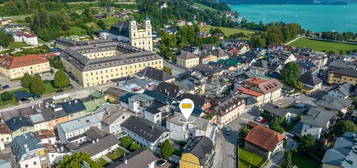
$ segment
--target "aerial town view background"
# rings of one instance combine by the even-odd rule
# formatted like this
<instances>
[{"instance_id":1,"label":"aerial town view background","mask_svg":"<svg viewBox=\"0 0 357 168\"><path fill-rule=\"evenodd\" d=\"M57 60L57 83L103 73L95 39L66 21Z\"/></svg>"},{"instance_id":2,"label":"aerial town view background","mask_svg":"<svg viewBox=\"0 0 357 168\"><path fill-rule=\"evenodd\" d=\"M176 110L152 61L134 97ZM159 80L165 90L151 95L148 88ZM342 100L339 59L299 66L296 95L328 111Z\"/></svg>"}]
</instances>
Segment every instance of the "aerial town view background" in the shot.
<instances>
[{"instance_id":1,"label":"aerial town view background","mask_svg":"<svg viewBox=\"0 0 357 168\"><path fill-rule=\"evenodd\" d=\"M0 168L333 168L357 168L357 0L131 0L0 0Z\"/></svg>"}]
</instances>

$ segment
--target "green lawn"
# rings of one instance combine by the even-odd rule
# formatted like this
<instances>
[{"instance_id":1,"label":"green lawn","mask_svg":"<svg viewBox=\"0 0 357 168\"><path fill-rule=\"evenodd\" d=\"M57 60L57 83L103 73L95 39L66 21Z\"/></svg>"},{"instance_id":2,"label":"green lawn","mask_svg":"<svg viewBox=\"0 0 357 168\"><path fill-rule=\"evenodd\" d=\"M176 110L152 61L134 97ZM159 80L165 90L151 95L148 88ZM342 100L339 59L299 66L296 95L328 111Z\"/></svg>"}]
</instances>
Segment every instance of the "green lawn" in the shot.
<instances>
[{"instance_id":1,"label":"green lawn","mask_svg":"<svg viewBox=\"0 0 357 168\"><path fill-rule=\"evenodd\" d=\"M28 45L26 43L22 42L12 42L9 44L9 48L18 48L27 47Z\"/></svg>"},{"instance_id":2,"label":"green lawn","mask_svg":"<svg viewBox=\"0 0 357 168\"><path fill-rule=\"evenodd\" d=\"M119 21L120 19L118 17L114 17L110 16L104 19L102 19L107 26L108 27L112 26L113 25Z\"/></svg>"},{"instance_id":3,"label":"green lawn","mask_svg":"<svg viewBox=\"0 0 357 168\"><path fill-rule=\"evenodd\" d=\"M255 167L259 167L265 162L265 158L261 156L251 152L248 152L248 151L244 149L239 147L239 156L240 164L239 168L242 164L243 168L244 166L249 167L249 164Z\"/></svg>"},{"instance_id":4,"label":"green lawn","mask_svg":"<svg viewBox=\"0 0 357 168\"><path fill-rule=\"evenodd\" d=\"M70 28L69 33L71 35L77 35L82 36L87 34L86 31L87 30L81 29L83 28L76 26L74 26Z\"/></svg>"},{"instance_id":5,"label":"green lawn","mask_svg":"<svg viewBox=\"0 0 357 168\"><path fill-rule=\"evenodd\" d=\"M199 8L212 11L216 11L217 10L206 5L199 3L195 3L193 4Z\"/></svg>"},{"instance_id":6,"label":"green lawn","mask_svg":"<svg viewBox=\"0 0 357 168\"><path fill-rule=\"evenodd\" d=\"M303 38L300 39L290 44L292 46L297 47L301 47L310 48L316 51L333 51L337 53L338 53L341 51L345 52L346 51L351 51L355 49L357 50L357 45L340 43L334 42L329 42L314 40Z\"/></svg>"},{"instance_id":7,"label":"green lawn","mask_svg":"<svg viewBox=\"0 0 357 168\"><path fill-rule=\"evenodd\" d=\"M319 162L316 161L306 156L296 155L298 154L293 154L293 158L292 159L294 164L298 166L298 168L319 168L320 166Z\"/></svg>"},{"instance_id":8,"label":"green lawn","mask_svg":"<svg viewBox=\"0 0 357 168\"><path fill-rule=\"evenodd\" d=\"M201 32L207 32L212 28L218 28L222 30L225 36L229 36L233 34L240 33L241 33L241 32L246 34L247 35L253 34L254 32L254 31L242 29L236 28L219 27L213 26L207 25L209 26L205 26L200 29Z\"/></svg>"},{"instance_id":9,"label":"green lawn","mask_svg":"<svg viewBox=\"0 0 357 168\"><path fill-rule=\"evenodd\" d=\"M57 88L54 87L52 83L52 81L44 81L45 88L45 92L43 93L44 95L54 93L56 92Z\"/></svg>"},{"instance_id":10,"label":"green lawn","mask_svg":"<svg viewBox=\"0 0 357 168\"><path fill-rule=\"evenodd\" d=\"M111 159L111 160L115 160L120 158L121 157L125 154L125 150L124 152L123 150L119 148L119 150L118 148L115 152L107 154L107 157Z\"/></svg>"},{"instance_id":11,"label":"green lawn","mask_svg":"<svg viewBox=\"0 0 357 168\"><path fill-rule=\"evenodd\" d=\"M102 167L106 166L108 164L107 160L106 162L103 158L101 158L96 161L101 167Z\"/></svg>"}]
</instances>

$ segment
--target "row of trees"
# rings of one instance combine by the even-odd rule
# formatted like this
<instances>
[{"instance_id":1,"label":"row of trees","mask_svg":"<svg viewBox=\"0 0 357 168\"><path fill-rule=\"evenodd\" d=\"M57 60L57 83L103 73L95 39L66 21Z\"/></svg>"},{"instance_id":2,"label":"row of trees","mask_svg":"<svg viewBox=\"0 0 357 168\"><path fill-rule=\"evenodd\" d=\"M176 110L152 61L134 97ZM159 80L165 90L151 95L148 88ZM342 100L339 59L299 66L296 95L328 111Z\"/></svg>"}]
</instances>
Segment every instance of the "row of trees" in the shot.
<instances>
[{"instance_id":1,"label":"row of trees","mask_svg":"<svg viewBox=\"0 0 357 168\"><path fill-rule=\"evenodd\" d=\"M316 37L322 39L328 40L345 41L349 41L357 39L357 33L349 32L345 32L341 33L337 32L330 32L314 33L310 31L306 31L305 35L308 37Z\"/></svg>"},{"instance_id":2,"label":"row of trees","mask_svg":"<svg viewBox=\"0 0 357 168\"><path fill-rule=\"evenodd\" d=\"M281 44L293 40L298 35L304 33L304 31L299 24L293 23L289 24L281 23L273 23L266 25L265 31L261 31L256 33L251 37L250 41L252 46L255 47L265 47L270 45Z\"/></svg>"},{"instance_id":3,"label":"row of trees","mask_svg":"<svg viewBox=\"0 0 357 168\"><path fill-rule=\"evenodd\" d=\"M185 0L174 0L166 1L168 7L161 9L159 5L160 0L141 0L137 2L139 12L134 15L137 20L142 20L148 17L152 20L152 24L153 24L155 28L161 28L165 24L171 23L171 22L179 19L183 19L187 21L192 21L205 22L211 25L216 26L233 27L238 26L238 23L229 19L225 17L224 11L220 10L199 10L192 7L195 1ZM221 8L226 10L226 5L212 1L204 1L210 6L218 9Z\"/></svg>"},{"instance_id":4,"label":"row of trees","mask_svg":"<svg viewBox=\"0 0 357 168\"><path fill-rule=\"evenodd\" d=\"M173 53L173 48L181 49L182 48L188 46L192 46L203 47L204 44L218 44L220 40L216 37L202 38L196 36L197 33L200 32L199 27L196 25L192 26L186 26L180 27L178 33L175 35L171 35L163 31L159 32L161 33L160 50L159 54L166 59L171 60L175 60L176 58L174 54ZM211 29L210 31L212 34L219 33L224 33L219 29Z\"/></svg>"},{"instance_id":5,"label":"row of trees","mask_svg":"<svg viewBox=\"0 0 357 168\"><path fill-rule=\"evenodd\" d=\"M40 75L36 74L37 75L32 76L27 73L26 73L22 79L21 77L21 86L29 89L31 93L38 95L42 95L45 91L46 89L45 84ZM55 74L54 80L53 82L53 86L57 88L62 89L67 88L70 84L70 82L69 78L66 73L62 70L58 70Z\"/></svg>"}]
</instances>

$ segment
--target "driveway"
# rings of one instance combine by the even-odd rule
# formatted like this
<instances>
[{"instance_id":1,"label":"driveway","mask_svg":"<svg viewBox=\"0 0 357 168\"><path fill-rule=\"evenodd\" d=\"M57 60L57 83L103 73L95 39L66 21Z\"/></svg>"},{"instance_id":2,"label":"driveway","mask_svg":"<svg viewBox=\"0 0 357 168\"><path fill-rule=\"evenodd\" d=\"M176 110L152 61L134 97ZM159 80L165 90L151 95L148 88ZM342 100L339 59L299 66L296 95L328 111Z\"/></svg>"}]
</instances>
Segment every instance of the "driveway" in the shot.
<instances>
[{"instance_id":1,"label":"driveway","mask_svg":"<svg viewBox=\"0 0 357 168\"><path fill-rule=\"evenodd\" d=\"M7 77L2 74L0 74L0 81L1 87L6 85L10 85L8 86L10 87L4 90L1 90L0 88L0 93L3 93L1 92L12 90L21 88L21 84L20 80L18 80L10 81Z\"/></svg>"},{"instance_id":2,"label":"driveway","mask_svg":"<svg viewBox=\"0 0 357 168\"><path fill-rule=\"evenodd\" d=\"M236 150L238 139L239 131L242 127L244 125L249 121L254 120L254 119L257 115L256 111L253 112L245 113L241 115L238 119L234 120L222 129L217 131L215 147L215 152L216 152L214 160L213 168L236 168ZM232 134L230 135L225 135L225 131L228 126L232 129Z\"/></svg>"}]
</instances>

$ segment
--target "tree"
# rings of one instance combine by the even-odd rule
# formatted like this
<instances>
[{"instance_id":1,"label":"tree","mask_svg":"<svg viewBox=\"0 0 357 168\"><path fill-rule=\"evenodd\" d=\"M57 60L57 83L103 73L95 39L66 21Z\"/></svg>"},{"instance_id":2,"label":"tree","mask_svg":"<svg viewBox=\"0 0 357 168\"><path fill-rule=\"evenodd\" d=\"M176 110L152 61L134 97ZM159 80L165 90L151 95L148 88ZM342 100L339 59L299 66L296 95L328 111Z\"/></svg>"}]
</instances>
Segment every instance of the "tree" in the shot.
<instances>
[{"instance_id":1,"label":"tree","mask_svg":"<svg viewBox=\"0 0 357 168\"><path fill-rule=\"evenodd\" d=\"M249 131L249 129L247 125L245 125L239 133L239 142L242 146L244 144L244 140L247 135L248 135Z\"/></svg>"},{"instance_id":2,"label":"tree","mask_svg":"<svg viewBox=\"0 0 357 168\"><path fill-rule=\"evenodd\" d=\"M23 77L21 79L21 86L25 88L30 88L31 83L32 79L32 76L27 73L25 73Z\"/></svg>"},{"instance_id":3,"label":"tree","mask_svg":"<svg viewBox=\"0 0 357 168\"><path fill-rule=\"evenodd\" d=\"M172 155L175 150L175 149L172 144L169 140L165 140L164 143L161 144L160 148L160 152L162 156L166 159L167 159Z\"/></svg>"},{"instance_id":4,"label":"tree","mask_svg":"<svg viewBox=\"0 0 357 168\"><path fill-rule=\"evenodd\" d=\"M104 21L103 20L99 20L97 23L97 24L101 29L106 30L107 27Z\"/></svg>"},{"instance_id":5,"label":"tree","mask_svg":"<svg viewBox=\"0 0 357 168\"><path fill-rule=\"evenodd\" d=\"M0 46L7 47L10 45L10 42L14 41L13 37L9 34L5 32L5 31L4 29L0 29Z\"/></svg>"},{"instance_id":6,"label":"tree","mask_svg":"<svg viewBox=\"0 0 357 168\"><path fill-rule=\"evenodd\" d=\"M172 69L168 67L164 66L163 69L163 71L171 75L172 75Z\"/></svg>"},{"instance_id":7,"label":"tree","mask_svg":"<svg viewBox=\"0 0 357 168\"><path fill-rule=\"evenodd\" d=\"M70 81L68 75L63 71L65 70L58 70L55 74L54 81L54 85L55 87L63 89L64 88L68 87L70 85Z\"/></svg>"},{"instance_id":8,"label":"tree","mask_svg":"<svg viewBox=\"0 0 357 168\"><path fill-rule=\"evenodd\" d=\"M11 100L14 96L14 95L7 91L6 91L2 93L1 93L0 97L2 101L7 101Z\"/></svg>"},{"instance_id":9,"label":"tree","mask_svg":"<svg viewBox=\"0 0 357 168\"><path fill-rule=\"evenodd\" d=\"M85 167L82 165L87 165L91 168L100 168L101 166L90 158L91 157L89 154L85 153L75 153L71 155L68 155L64 156L62 160L54 167L59 168L69 168L67 167L76 168L80 168Z\"/></svg>"},{"instance_id":10,"label":"tree","mask_svg":"<svg viewBox=\"0 0 357 168\"><path fill-rule=\"evenodd\" d=\"M280 72L283 79L284 84L286 84L288 86L299 89L303 86L302 85L300 81L299 82L300 78L300 73L301 73L299 65L293 62L289 62L284 66Z\"/></svg>"},{"instance_id":11,"label":"tree","mask_svg":"<svg viewBox=\"0 0 357 168\"><path fill-rule=\"evenodd\" d=\"M333 128L331 132L331 134L336 136L338 137L342 136L345 132L356 132L357 130L357 125L353 122L349 120L341 120L343 121L339 121Z\"/></svg>"},{"instance_id":12,"label":"tree","mask_svg":"<svg viewBox=\"0 0 357 168\"><path fill-rule=\"evenodd\" d=\"M316 143L316 138L313 136L309 134L308 135L304 135L301 140L299 144L298 149L301 152L308 152L314 148Z\"/></svg>"},{"instance_id":13,"label":"tree","mask_svg":"<svg viewBox=\"0 0 357 168\"><path fill-rule=\"evenodd\" d=\"M121 138L120 141L120 145L125 148L127 148L132 145L134 141L133 140L133 139L128 136Z\"/></svg>"},{"instance_id":14,"label":"tree","mask_svg":"<svg viewBox=\"0 0 357 168\"><path fill-rule=\"evenodd\" d=\"M283 166L283 168L292 168L293 167L292 156L292 152L290 151L286 151L284 156L285 160Z\"/></svg>"},{"instance_id":15,"label":"tree","mask_svg":"<svg viewBox=\"0 0 357 168\"><path fill-rule=\"evenodd\" d=\"M30 84L30 89L31 93L38 95L42 95L40 94L44 93L45 89L44 83L39 75L34 75L36 76L32 77L31 86Z\"/></svg>"},{"instance_id":16,"label":"tree","mask_svg":"<svg viewBox=\"0 0 357 168\"><path fill-rule=\"evenodd\" d=\"M131 144L129 150L131 151L135 151L140 149L142 147L137 143L135 142Z\"/></svg>"}]
</instances>

